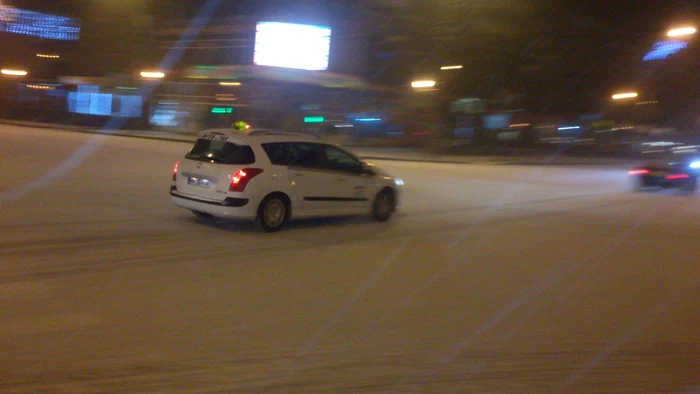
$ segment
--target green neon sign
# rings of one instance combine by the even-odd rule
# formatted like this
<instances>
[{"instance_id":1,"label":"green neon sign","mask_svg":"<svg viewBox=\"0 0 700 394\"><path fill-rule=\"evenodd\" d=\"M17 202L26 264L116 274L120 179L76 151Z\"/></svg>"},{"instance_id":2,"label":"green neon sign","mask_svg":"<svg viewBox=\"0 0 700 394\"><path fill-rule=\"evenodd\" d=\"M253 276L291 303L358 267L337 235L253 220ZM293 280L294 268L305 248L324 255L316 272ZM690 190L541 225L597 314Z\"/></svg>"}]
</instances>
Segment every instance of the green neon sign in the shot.
<instances>
[{"instance_id":1,"label":"green neon sign","mask_svg":"<svg viewBox=\"0 0 700 394\"><path fill-rule=\"evenodd\" d=\"M230 114L233 112L233 108L218 107L214 107L211 109L211 113L214 114Z\"/></svg>"},{"instance_id":2,"label":"green neon sign","mask_svg":"<svg viewBox=\"0 0 700 394\"><path fill-rule=\"evenodd\" d=\"M323 123L325 120L325 118L323 117L304 117L304 122L307 123Z\"/></svg>"}]
</instances>

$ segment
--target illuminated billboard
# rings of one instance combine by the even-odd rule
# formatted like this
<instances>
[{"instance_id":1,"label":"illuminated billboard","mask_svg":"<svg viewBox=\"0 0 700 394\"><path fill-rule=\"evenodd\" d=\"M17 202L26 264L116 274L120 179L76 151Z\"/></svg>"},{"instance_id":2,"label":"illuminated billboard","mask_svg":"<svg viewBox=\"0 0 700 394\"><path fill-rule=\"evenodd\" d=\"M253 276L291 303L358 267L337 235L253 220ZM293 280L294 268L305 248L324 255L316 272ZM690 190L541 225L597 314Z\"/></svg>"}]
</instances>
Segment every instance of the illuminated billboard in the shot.
<instances>
[{"instance_id":1,"label":"illuminated billboard","mask_svg":"<svg viewBox=\"0 0 700 394\"><path fill-rule=\"evenodd\" d=\"M331 31L330 27L274 22L258 22L256 29L254 59L255 65L307 70L327 70L329 61Z\"/></svg>"}]
</instances>

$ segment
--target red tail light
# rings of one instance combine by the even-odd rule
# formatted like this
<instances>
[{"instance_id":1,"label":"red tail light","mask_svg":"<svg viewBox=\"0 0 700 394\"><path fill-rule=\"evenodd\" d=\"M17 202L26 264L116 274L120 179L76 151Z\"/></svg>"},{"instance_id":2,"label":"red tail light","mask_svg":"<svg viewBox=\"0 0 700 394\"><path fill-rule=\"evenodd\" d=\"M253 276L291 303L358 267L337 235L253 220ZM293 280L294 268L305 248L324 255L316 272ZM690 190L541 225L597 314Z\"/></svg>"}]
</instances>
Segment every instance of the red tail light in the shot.
<instances>
[{"instance_id":1,"label":"red tail light","mask_svg":"<svg viewBox=\"0 0 700 394\"><path fill-rule=\"evenodd\" d=\"M262 169L252 168L248 168L246 169L242 169L238 171L232 176L229 191L234 192L243 192L249 181L253 178L264 171Z\"/></svg>"},{"instance_id":2,"label":"red tail light","mask_svg":"<svg viewBox=\"0 0 700 394\"><path fill-rule=\"evenodd\" d=\"M674 175L670 175L666 176L666 179L669 180L685 179L689 178L689 175L685 174L676 174Z\"/></svg>"},{"instance_id":3,"label":"red tail light","mask_svg":"<svg viewBox=\"0 0 700 394\"><path fill-rule=\"evenodd\" d=\"M649 174L650 171L645 169L640 169L642 170L634 170L628 171L628 174L631 175L644 175Z\"/></svg>"},{"instance_id":4,"label":"red tail light","mask_svg":"<svg viewBox=\"0 0 700 394\"><path fill-rule=\"evenodd\" d=\"M173 171L172 181L176 181L177 173L178 173L179 161L177 161L174 166Z\"/></svg>"}]
</instances>

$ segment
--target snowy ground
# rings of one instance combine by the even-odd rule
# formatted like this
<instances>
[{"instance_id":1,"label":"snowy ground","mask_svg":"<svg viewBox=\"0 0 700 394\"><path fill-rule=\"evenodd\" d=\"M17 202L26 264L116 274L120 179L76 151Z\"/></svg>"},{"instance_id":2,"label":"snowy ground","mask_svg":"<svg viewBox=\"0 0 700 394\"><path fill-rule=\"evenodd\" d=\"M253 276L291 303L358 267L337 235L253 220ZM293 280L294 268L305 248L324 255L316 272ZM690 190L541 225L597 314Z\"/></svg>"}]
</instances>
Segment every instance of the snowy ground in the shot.
<instances>
[{"instance_id":1,"label":"snowy ground","mask_svg":"<svg viewBox=\"0 0 700 394\"><path fill-rule=\"evenodd\" d=\"M298 222L279 234L257 233L250 224L206 224L170 204L168 190L172 166L189 147L180 143L0 126L0 393L356 393L387 392L464 393L694 393L700 391L700 245L700 196L628 193L625 168L446 164L380 161L376 163L406 181L405 196L400 214L391 223L377 224L363 218ZM77 150L87 161L73 169L66 159Z\"/></svg>"}]
</instances>

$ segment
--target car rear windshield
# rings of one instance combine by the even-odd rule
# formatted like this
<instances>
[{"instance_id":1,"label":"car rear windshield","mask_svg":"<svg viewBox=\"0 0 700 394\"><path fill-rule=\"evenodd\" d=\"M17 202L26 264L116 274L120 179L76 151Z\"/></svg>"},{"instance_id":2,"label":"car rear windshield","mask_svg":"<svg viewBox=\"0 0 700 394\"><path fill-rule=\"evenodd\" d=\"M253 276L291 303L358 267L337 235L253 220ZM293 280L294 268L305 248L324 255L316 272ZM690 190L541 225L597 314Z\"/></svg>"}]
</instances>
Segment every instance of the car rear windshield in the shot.
<instances>
[{"instance_id":1,"label":"car rear windshield","mask_svg":"<svg viewBox=\"0 0 700 394\"><path fill-rule=\"evenodd\" d=\"M210 162L224 164L233 164L242 165L253 164L255 161L255 156L251 147L246 145L239 145L229 142L208 140L204 139L198 139L193 147L185 158L192 160Z\"/></svg>"}]
</instances>

